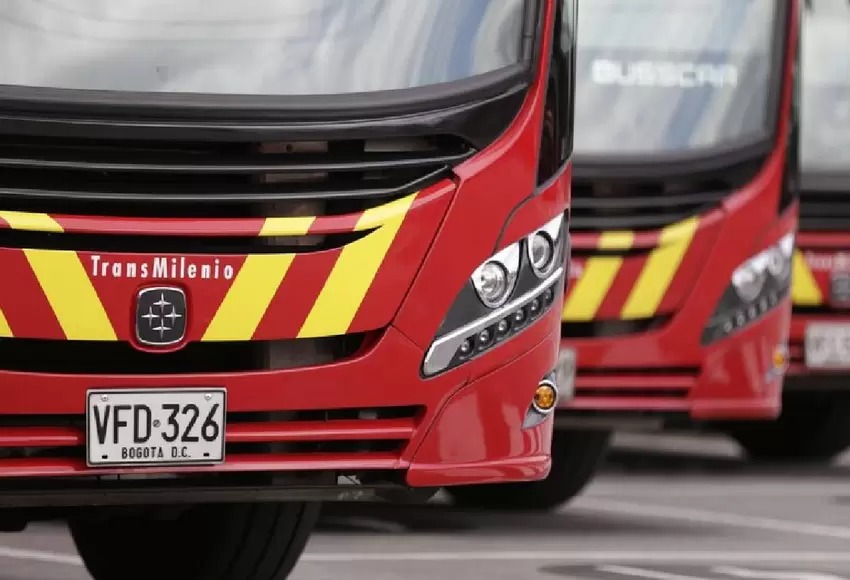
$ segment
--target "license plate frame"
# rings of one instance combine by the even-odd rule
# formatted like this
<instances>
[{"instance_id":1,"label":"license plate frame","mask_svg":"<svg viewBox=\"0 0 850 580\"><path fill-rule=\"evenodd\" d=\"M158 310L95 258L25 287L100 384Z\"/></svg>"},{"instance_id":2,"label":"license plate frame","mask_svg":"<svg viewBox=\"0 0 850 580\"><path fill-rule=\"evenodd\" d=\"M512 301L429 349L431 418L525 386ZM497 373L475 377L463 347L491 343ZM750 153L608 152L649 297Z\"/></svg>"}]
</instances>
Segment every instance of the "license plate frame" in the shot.
<instances>
[{"instance_id":1,"label":"license plate frame","mask_svg":"<svg viewBox=\"0 0 850 580\"><path fill-rule=\"evenodd\" d=\"M224 463L226 456L225 450L227 419L227 389L219 387L204 388L167 388L89 389L86 395L85 453L87 467L94 468L153 467L185 467L214 466ZM96 416L94 409L102 405L116 405L129 406L128 419L136 419L136 405L147 405L152 429L159 430L160 439L155 443L126 443L123 447L134 447L138 456L123 457L114 415L105 411ZM156 428L153 406L160 406L155 411L174 430L174 426L166 417L171 418L170 411L162 407L166 405L178 404L176 435L177 439L173 442L167 442L162 431L163 422ZM202 432L205 422L211 417L218 429L213 441L206 440ZM198 417L190 427L191 418L185 412L191 403L198 407ZM127 420L123 431L135 436L134 421ZM187 434L198 437L198 441L183 441ZM150 448L153 457L146 457L144 447ZM98 424L104 429L103 438L98 435ZM115 442L108 444L104 441L110 434ZM162 458L154 450L157 446L162 452ZM179 448L177 457L173 455L175 446ZM171 446L167 452L162 449L167 446Z\"/></svg>"},{"instance_id":2,"label":"license plate frame","mask_svg":"<svg viewBox=\"0 0 850 580\"><path fill-rule=\"evenodd\" d=\"M850 324L834 323L815 323L807 326L805 333L804 350L805 363L807 368L823 370L850 370ZM819 341L823 343L832 343L831 346L823 346L818 344ZM830 349L831 353L816 352Z\"/></svg>"}]
</instances>

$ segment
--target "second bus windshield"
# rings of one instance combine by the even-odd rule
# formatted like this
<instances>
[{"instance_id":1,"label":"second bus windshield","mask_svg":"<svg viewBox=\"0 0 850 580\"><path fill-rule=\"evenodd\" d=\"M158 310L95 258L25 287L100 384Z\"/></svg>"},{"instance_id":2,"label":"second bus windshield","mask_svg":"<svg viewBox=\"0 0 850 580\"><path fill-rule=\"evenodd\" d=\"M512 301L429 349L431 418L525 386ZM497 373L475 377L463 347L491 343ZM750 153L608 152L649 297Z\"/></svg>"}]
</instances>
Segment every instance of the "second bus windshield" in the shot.
<instances>
[{"instance_id":1,"label":"second bus windshield","mask_svg":"<svg viewBox=\"0 0 850 580\"><path fill-rule=\"evenodd\" d=\"M587 0L579 9L576 111L576 152L586 155L648 155L690 151L720 147L757 135L766 128L774 58L772 54L777 4L775 0Z\"/></svg>"},{"instance_id":2,"label":"second bus windshield","mask_svg":"<svg viewBox=\"0 0 850 580\"><path fill-rule=\"evenodd\" d=\"M850 172L850 32L850 2L846 0L811 0L806 2L805 26L802 51L802 82L803 88L801 122L801 163L803 171Z\"/></svg>"}]
</instances>

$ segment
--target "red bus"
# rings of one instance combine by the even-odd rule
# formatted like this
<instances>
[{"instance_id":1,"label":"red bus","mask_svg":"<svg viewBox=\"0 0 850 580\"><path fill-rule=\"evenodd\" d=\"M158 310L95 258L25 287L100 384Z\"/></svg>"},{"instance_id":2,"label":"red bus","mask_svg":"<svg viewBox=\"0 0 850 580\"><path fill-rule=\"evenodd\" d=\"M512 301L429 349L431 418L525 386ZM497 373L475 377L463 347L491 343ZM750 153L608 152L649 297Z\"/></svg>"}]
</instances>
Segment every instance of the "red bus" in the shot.
<instances>
[{"instance_id":1,"label":"red bus","mask_svg":"<svg viewBox=\"0 0 850 580\"><path fill-rule=\"evenodd\" d=\"M0 529L14 531L37 519L66 519L82 559L95 580L283 579L295 565L314 526L320 501L356 499L410 489L537 480L549 473L562 300L568 259L575 0L395 0L388 2L289 0L78 1L70 3L5 0L0 7L0 273L0 503Z\"/></svg>"},{"instance_id":2,"label":"red bus","mask_svg":"<svg viewBox=\"0 0 850 580\"><path fill-rule=\"evenodd\" d=\"M563 357L576 363L574 386L561 382L562 391L574 391L574 397L565 396L556 417L552 472L546 480L526 485L535 492L500 498L513 507L553 508L575 496L592 477L614 429L713 422L771 420L779 416L791 314L790 291L792 253L798 214L798 176L795 74L798 63L800 5L794 0L642 0L587 0L579 13L573 194L571 212L572 266L563 315ZM483 503L490 498L469 497L468 502Z\"/></svg>"},{"instance_id":3,"label":"red bus","mask_svg":"<svg viewBox=\"0 0 850 580\"><path fill-rule=\"evenodd\" d=\"M801 175L800 219L792 287L793 313L791 332L791 361L783 393L783 411L778 421L744 430L738 438L752 458L759 460L798 460L829 461L850 446L850 202L850 76L850 43L847 32L850 28L850 5L845 1L806 0L803 18L800 151Z\"/></svg>"}]
</instances>

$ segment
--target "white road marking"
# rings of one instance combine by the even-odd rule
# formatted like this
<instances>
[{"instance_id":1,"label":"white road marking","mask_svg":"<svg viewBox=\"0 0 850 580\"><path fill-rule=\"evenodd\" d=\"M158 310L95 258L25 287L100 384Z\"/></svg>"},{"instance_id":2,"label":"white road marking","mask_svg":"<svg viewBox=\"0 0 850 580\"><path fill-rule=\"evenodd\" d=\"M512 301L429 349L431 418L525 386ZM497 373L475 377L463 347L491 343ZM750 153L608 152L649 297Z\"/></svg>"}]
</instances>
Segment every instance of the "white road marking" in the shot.
<instances>
[{"instance_id":1,"label":"white road marking","mask_svg":"<svg viewBox=\"0 0 850 580\"><path fill-rule=\"evenodd\" d=\"M641 551L552 551L475 551L453 552L402 552L392 553L370 552L343 553L335 552L310 552L303 555L302 561L319 563L384 562L493 561L540 562L558 562L584 564L642 563L665 564L674 564L789 563L850 563L850 552L796 552L782 551L760 552L710 551L669 551L663 552Z\"/></svg>"},{"instance_id":2,"label":"white road marking","mask_svg":"<svg viewBox=\"0 0 850 580\"><path fill-rule=\"evenodd\" d=\"M585 550L565 551L476 551L440 552L355 552L351 553L337 552L306 552L302 558L302 562L323 563L350 563L359 562L376 563L460 561L501 561L558 562L582 564L646 563L661 564L717 564L790 563L796 565L807 563L850 563L850 552L801 552L779 551L762 552L728 551L589 551ZM73 554L34 550L29 550L0 546L0 559L24 560L65 565L83 566L81 559Z\"/></svg>"},{"instance_id":3,"label":"white road marking","mask_svg":"<svg viewBox=\"0 0 850 580\"><path fill-rule=\"evenodd\" d=\"M684 575L663 572L638 568L623 566L601 566L596 570L610 574L648 579L653 580L709 580L703 577L688 576Z\"/></svg>"},{"instance_id":4,"label":"white road marking","mask_svg":"<svg viewBox=\"0 0 850 580\"><path fill-rule=\"evenodd\" d=\"M704 523L743 528L844 539L850 539L850 528L805 522L743 515L729 513L659 505L587 498L578 498L571 509L581 509L593 512L603 512L621 515L629 515L669 520L679 520L694 523Z\"/></svg>"},{"instance_id":5,"label":"white road marking","mask_svg":"<svg viewBox=\"0 0 850 580\"><path fill-rule=\"evenodd\" d=\"M0 559L4 558L16 560L23 560L66 565L79 566L83 565L82 561L77 555L54 552L35 550L31 550L0 546Z\"/></svg>"},{"instance_id":6,"label":"white road marking","mask_svg":"<svg viewBox=\"0 0 850 580\"><path fill-rule=\"evenodd\" d=\"M830 574L814 572L788 571L760 571L734 567L725 566L712 568L713 573L744 579L759 580L846 580L846 578Z\"/></svg>"},{"instance_id":7,"label":"white road marking","mask_svg":"<svg viewBox=\"0 0 850 580\"><path fill-rule=\"evenodd\" d=\"M791 481L767 484L754 482L744 479L733 482L714 481L709 484L686 479L677 479L675 487L665 489L661 492L659 486L667 482L654 478L644 478L637 476L625 483L607 481L602 477L590 487L583 497L592 498L605 498L609 497L626 498L710 498L721 497L790 498L794 497L811 498L850 497L850 488L845 484L809 484L800 487L797 482Z\"/></svg>"}]
</instances>

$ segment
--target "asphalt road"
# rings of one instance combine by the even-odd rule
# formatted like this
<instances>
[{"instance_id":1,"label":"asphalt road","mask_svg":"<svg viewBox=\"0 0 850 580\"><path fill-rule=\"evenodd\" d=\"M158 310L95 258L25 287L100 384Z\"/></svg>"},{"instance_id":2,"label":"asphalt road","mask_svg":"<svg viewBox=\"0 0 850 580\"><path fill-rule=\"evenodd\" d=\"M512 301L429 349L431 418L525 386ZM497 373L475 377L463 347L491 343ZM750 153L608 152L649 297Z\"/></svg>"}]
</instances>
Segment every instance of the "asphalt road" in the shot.
<instances>
[{"instance_id":1,"label":"asphalt road","mask_svg":"<svg viewBox=\"0 0 850 580\"><path fill-rule=\"evenodd\" d=\"M405 508L378 506L331 506L292 580L424 580L464 578L470 580L648 579L665 580L723 579L810 580L850 580L850 456L830 467L752 468L738 459L735 447L721 440L630 437L621 439L607 469L579 500L559 513L548 515L510 515L462 513L442 504ZM73 551L69 536L61 526L37 526L22 534L0 537L0 580L80 580L88 578Z\"/></svg>"}]
</instances>

